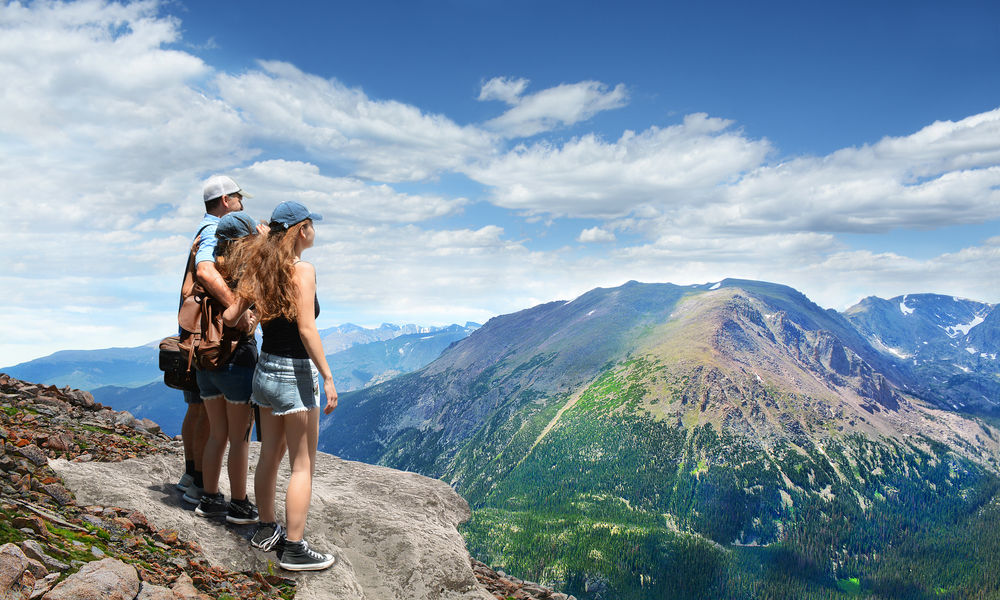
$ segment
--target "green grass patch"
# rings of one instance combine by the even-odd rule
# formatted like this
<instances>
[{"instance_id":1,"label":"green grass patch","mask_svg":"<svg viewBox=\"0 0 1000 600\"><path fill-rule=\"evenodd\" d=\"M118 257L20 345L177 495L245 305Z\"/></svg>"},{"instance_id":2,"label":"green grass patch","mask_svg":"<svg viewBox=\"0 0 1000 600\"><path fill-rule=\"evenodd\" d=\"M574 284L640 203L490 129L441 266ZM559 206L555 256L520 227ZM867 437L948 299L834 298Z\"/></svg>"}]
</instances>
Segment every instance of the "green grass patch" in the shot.
<instances>
[{"instance_id":1,"label":"green grass patch","mask_svg":"<svg viewBox=\"0 0 1000 600\"><path fill-rule=\"evenodd\" d=\"M854 577L850 578L837 580L836 584L838 588L843 592L853 596L861 595L861 584L859 578Z\"/></svg>"}]
</instances>

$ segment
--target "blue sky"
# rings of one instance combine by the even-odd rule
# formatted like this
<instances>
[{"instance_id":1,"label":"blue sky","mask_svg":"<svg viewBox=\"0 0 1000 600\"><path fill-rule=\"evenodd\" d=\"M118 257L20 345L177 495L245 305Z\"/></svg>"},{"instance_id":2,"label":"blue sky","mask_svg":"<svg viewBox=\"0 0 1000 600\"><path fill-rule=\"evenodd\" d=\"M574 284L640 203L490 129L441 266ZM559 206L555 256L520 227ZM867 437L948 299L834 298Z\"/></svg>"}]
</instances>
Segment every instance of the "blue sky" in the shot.
<instances>
[{"instance_id":1,"label":"blue sky","mask_svg":"<svg viewBox=\"0 0 1000 600\"><path fill-rule=\"evenodd\" d=\"M485 321L491 316L633 280L692 284L739 276L793 285L824 307L843 309L865 296L933 292L1000 302L1000 6L993 2L746 3L434 1L340 3L166 2L111 3L96 1L0 3L0 200L9 225L3 246L0 365L9 365L63 349L140 345L169 333L185 248L200 216L200 182L213 173L229 173L254 195L246 209L261 219L281 200L296 199L327 216L307 257L317 265L323 325Z\"/></svg>"}]
</instances>

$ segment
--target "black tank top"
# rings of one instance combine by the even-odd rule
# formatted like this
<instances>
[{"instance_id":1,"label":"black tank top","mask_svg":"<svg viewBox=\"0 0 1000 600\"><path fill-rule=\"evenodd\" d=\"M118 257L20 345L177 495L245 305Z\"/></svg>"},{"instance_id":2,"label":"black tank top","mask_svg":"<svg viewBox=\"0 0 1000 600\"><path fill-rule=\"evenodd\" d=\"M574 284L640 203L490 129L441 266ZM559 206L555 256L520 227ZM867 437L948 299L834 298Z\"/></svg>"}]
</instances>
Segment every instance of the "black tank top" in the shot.
<instances>
[{"instance_id":1,"label":"black tank top","mask_svg":"<svg viewBox=\"0 0 1000 600\"><path fill-rule=\"evenodd\" d=\"M308 354L300 336L297 323L282 317L279 317L261 324L262 336L261 351L267 353L279 356L304 359L309 359ZM318 297L314 297L316 318L320 313L320 306L318 302Z\"/></svg>"}]
</instances>

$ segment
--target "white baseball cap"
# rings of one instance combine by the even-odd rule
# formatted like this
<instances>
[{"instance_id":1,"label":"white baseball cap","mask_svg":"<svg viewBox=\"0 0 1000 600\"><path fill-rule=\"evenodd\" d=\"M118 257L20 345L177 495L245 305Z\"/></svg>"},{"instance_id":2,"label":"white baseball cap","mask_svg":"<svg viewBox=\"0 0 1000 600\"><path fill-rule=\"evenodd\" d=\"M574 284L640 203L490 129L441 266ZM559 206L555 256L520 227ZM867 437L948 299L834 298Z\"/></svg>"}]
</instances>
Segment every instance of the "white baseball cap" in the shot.
<instances>
[{"instance_id":1,"label":"white baseball cap","mask_svg":"<svg viewBox=\"0 0 1000 600\"><path fill-rule=\"evenodd\" d=\"M215 175L206 180L203 190L204 201L208 202L224 195L228 195L238 193L243 197L252 198L252 195L244 191L240 187L232 178L222 175Z\"/></svg>"}]
</instances>

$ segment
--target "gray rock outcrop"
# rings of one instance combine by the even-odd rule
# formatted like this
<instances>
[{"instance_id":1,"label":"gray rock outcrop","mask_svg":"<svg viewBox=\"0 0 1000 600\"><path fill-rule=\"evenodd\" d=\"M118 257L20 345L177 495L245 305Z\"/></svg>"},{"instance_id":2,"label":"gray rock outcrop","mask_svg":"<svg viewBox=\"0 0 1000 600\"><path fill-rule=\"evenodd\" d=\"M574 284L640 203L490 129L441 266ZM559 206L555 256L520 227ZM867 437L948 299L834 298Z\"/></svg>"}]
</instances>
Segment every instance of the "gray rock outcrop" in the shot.
<instances>
[{"instance_id":1,"label":"gray rock outcrop","mask_svg":"<svg viewBox=\"0 0 1000 600\"><path fill-rule=\"evenodd\" d=\"M84 564L79 571L57 585L53 589L43 596L43 600L83 600L93 598L99 598L109 600L133 600L140 591L140 581L134 567L112 558L104 559Z\"/></svg>"},{"instance_id":2,"label":"gray rock outcrop","mask_svg":"<svg viewBox=\"0 0 1000 600\"><path fill-rule=\"evenodd\" d=\"M467 503L445 483L419 475L342 459L318 452L306 538L313 547L336 554L337 563L325 572L286 574L296 580L296 600L328 598L384 600L423 598L434 600L489 600L494 597L478 584L457 525L470 517ZM251 548L247 540L254 526L235 526L195 516L191 506L183 503L173 484L183 469L183 458L178 450L116 463L50 461L51 466L75 494L79 504L113 505L142 511L157 527L177 529L181 537L200 544L207 559L220 566L236 571L277 569L274 556ZM284 490L288 477L287 460L279 475L277 500L279 520L283 520ZM259 445L253 442L250 455L251 485ZM225 467L220 489L228 495Z\"/></svg>"}]
</instances>

